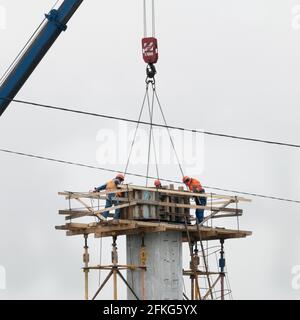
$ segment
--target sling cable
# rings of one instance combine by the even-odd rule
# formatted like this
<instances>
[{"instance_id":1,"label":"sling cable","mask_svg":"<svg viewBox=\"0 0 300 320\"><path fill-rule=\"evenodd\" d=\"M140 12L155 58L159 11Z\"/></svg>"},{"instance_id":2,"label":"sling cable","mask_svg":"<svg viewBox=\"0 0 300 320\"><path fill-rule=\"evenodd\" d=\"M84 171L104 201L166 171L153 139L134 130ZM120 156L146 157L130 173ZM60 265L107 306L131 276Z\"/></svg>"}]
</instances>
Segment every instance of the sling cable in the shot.
<instances>
[{"instance_id":1,"label":"sling cable","mask_svg":"<svg viewBox=\"0 0 300 320\"><path fill-rule=\"evenodd\" d=\"M156 169L156 180L154 184L157 188L162 186L160 184L157 151L153 130L154 108L157 105L169 137L171 145L177 161L182 177L185 176L175 145L174 141L163 110L162 105L158 96L156 88L156 82L155 77L157 73L155 65L158 61L158 41L155 35L155 5L154 0L151 0L152 22L152 35L148 36L147 28L148 24L147 15L147 0L144 0L144 37L142 40L142 45L143 61L147 64L146 71L146 90L138 118L126 165L124 172L124 176L126 176L129 166L131 157L135 143L137 139L137 135L143 113L146 105L148 110L150 128L148 146L146 179L145 186L148 188L151 153L152 144L154 153ZM209 288L209 295L213 298L212 284L211 283L210 274L201 235L200 228L198 228L200 246L202 253L202 258L204 262L206 276ZM196 299L202 300L201 289L198 277L198 271L196 267L192 271L192 277L195 283L195 287ZM194 247L197 252L197 242L191 241L188 228L186 216L184 218L190 253L191 261L193 260L194 254ZM157 181L159 185L156 184Z\"/></svg>"},{"instance_id":2,"label":"sling cable","mask_svg":"<svg viewBox=\"0 0 300 320\"><path fill-rule=\"evenodd\" d=\"M185 176L172 136L165 117L161 103L156 90L156 85L155 76L157 72L155 65L158 61L159 56L158 53L158 41L155 35L156 28L155 27L155 0L152 0L152 36L148 37L147 26L147 0L144 0L144 37L142 41L143 62L147 63L146 74L146 92L141 110L137 127L138 128L139 123L146 99L148 107L150 120L150 128L148 148L147 173L146 174L146 188L148 185L149 169L151 149L151 141L153 141L153 146L156 166L157 180L160 184L157 157L153 132L153 124L154 106L156 101L169 136L170 142L177 160L181 175ZM206 274L209 290L209 294L213 300L213 293L209 269L201 234L197 219L196 220L197 228L199 236L199 241ZM192 272L196 287L196 299L202 300L201 290L198 278L197 268L193 268ZM185 222L186 232L188 236L188 241L190 253L191 261L193 261L194 253L194 246L197 253L197 242L192 242L189 235L186 218L185 216ZM149 86L151 83L152 95L152 99L150 104L149 95ZM128 168L129 160L128 160L126 168ZM135 135L132 146L136 137L136 131Z\"/></svg>"},{"instance_id":3,"label":"sling cable","mask_svg":"<svg viewBox=\"0 0 300 320\"><path fill-rule=\"evenodd\" d=\"M155 65L158 61L159 56L158 51L158 41L155 34L156 30L155 23L156 23L155 14L155 1L151 0L150 10L151 12L151 36L148 32L148 15L149 11L147 5L149 4L147 0L143 0L143 12L144 36L142 39L142 47L143 61L147 64L146 71L146 89L135 130L128 157L124 172L124 176L126 176L129 166L132 153L137 137L138 130L140 126L143 113L146 105L147 105L148 112L150 121L149 122L150 125L147 157L146 178L146 187L148 187L150 166L151 152L153 146L156 170L156 179L155 183L160 181L159 177L158 158L153 130L153 124L155 105L157 105L169 137L182 177L184 176L184 172L180 162L178 154L176 150L174 141L167 123L165 115L163 111L162 105L158 96L156 88L156 82L155 77L157 73Z\"/></svg>"}]
</instances>

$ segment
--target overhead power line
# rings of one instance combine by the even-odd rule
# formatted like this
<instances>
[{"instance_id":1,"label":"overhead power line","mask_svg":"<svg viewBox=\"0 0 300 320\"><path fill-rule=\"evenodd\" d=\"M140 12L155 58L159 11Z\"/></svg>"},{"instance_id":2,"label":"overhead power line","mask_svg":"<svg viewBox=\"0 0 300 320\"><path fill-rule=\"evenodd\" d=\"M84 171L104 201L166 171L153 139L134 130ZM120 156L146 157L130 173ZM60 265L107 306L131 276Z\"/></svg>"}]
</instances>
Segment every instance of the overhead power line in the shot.
<instances>
[{"instance_id":1,"label":"overhead power line","mask_svg":"<svg viewBox=\"0 0 300 320\"><path fill-rule=\"evenodd\" d=\"M214 132L204 130L192 129L176 126L165 125L161 124L153 123L152 122L152 126L177 130L196 133L225 138L234 139L252 142L268 144L273 145L283 146L287 147L300 148L300 144L296 144L260 139L233 135ZM103 118L113 120L118 120L138 124L146 125L150 126L151 123L143 121L140 121L123 117L119 117L97 113L88 112L86 111L67 108L44 104L28 101L14 99L0 98L4 100L8 100L12 102L38 107L60 111L78 114L90 116Z\"/></svg>"},{"instance_id":2,"label":"overhead power line","mask_svg":"<svg viewBox=\"0 0 300 320\"><path fill-rule=\"evenodd\" d=\"M32 154L26 153L5 149L0 149L0 152L22 156L32 158L48 161L64 164L81 167L98 170L115 173L119 173L119 171L117 170L101 167L89 165L81 163L68 161L54 158L50 157L46 157ZM300 200L296 200L279 197L277 197L266 195L254 193L240 191L208 186L203 186L208 189L239 194L256 197L287 202L296 203L300 204ZM147 178L145 175L127 172L127 175L142 178ZM161 181L172 183L176 183L181 184L181 181L172 180L168 179L160 178ZM148 176L149 179L156 179L156 177Z\"/></svg>"}]
</instances>

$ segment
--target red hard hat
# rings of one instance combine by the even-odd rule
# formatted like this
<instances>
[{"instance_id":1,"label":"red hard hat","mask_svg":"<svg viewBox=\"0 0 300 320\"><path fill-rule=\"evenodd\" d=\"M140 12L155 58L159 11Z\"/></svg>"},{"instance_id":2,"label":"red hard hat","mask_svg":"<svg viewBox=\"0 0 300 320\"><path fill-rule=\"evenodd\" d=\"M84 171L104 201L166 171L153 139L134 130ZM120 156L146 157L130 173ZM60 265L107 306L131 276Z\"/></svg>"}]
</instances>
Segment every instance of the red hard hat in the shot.
<instances>
[{"instance_id":1,"label":"red hard hat","mask_svg":"<svg viewBox=\"0 0 300 320\"><path fill-rule=\"evenodd\" d=\"M123 174L118 174L116 177L116 179L123 181L124 181L125 178Z\"/></svg>"},{"instance_id":2,"label":"red hard hat","mask_svg":"<svg viewBox=\"0 0 300 320\"><path fill-rule=\"evenodd\" d=\"M190 177L186 176L184 176L182 181L184 182L182 183L185 183L189 181L190 179Z\"/></svg>"},{"instance_id":3,"label":"red hard hat","mask_svg":"<svg viewBox=\"0 0 300 320\"><path fill-rule=\"evenodd\" d=\"M155 180L154 184L156 187L160 187L161 185L161 184L160 180Z\"/></svg>"}]
</instances>

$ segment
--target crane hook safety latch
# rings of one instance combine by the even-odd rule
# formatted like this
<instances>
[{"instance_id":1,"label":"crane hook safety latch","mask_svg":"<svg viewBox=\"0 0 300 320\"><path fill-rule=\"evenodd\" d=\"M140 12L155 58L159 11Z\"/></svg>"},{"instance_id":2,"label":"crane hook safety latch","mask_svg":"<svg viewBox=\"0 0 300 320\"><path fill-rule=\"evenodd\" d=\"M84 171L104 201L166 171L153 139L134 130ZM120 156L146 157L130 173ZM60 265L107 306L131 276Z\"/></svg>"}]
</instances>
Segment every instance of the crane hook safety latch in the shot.
<instances>
[{"instance_id":1,"label":"crane hook safety latch","mask_svg":"<svg viewBox=\"0 0 300 320\"><path fill-rule=\"evenodd\" d=\"M142 39L143 58L146 63L149 64L153 64L157 63L158 59L158 42L156 38L152 37L147 37Z\"/></svg>"}]
</instances>

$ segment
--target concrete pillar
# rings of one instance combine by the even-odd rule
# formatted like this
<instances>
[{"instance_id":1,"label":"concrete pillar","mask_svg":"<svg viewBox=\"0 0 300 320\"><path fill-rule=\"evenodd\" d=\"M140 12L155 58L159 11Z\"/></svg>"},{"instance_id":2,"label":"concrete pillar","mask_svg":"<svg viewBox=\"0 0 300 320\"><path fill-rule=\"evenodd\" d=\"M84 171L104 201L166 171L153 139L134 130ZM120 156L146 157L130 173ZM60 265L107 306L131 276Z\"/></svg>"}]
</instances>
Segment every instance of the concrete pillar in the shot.
<instances>
[{"instance_id":1,"label":"concrete pillar","mask_svg":"<svg viewBox=\"0 0 300 320\"><path fill-rule=\"evenodd\" d=\"M147 269L144 273L138 269L134 271L127 270L127 281L141 300L143 297L143 292L146 300L183 300L182 251L182 236L181 232L162 232L160 233L146 233L144 236L144 243L147 256L146 265ZM141 265L140 256L142 241L142 235L127 235L127 264L132 265ZM129 289L127 292L128 300L135 300Z\"/></svg>"}]
</instances>

